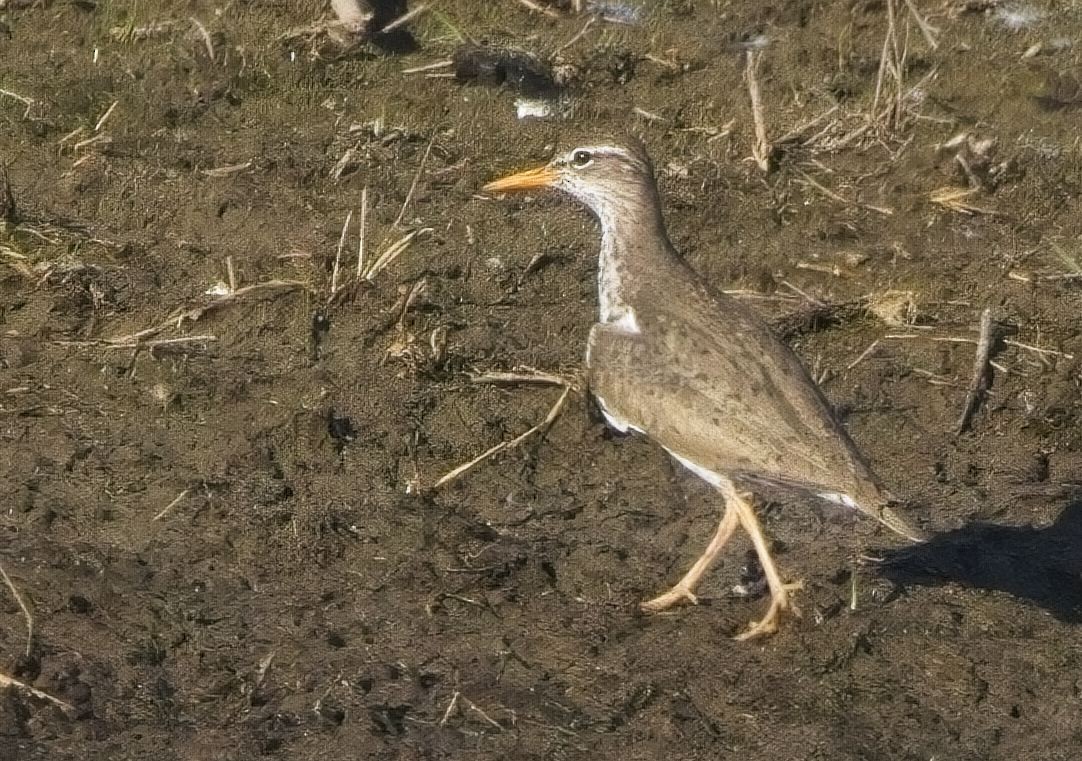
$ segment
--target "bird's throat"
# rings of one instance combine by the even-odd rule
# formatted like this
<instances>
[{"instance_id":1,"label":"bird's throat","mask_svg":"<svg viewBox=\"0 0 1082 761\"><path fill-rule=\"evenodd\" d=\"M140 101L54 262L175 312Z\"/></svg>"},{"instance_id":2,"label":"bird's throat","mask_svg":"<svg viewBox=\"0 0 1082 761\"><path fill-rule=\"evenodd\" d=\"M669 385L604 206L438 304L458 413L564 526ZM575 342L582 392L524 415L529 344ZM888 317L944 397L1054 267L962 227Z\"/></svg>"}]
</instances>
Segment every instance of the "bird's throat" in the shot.
<instances>
[{"instance_id":1,"label":"bird's throat","mask_svg":"<svg viewBox=\"0 0 1082 761\"><path fill-rule=\"evenodd\" d=\"M656 275L666 270L672 256L672 249L659 212L651 209L641 210L646 213L631 214L626 213L598 214L602 235L598 269L599 320L603 323L619 323L629 326L635 325L634 307L637 301L652 290Z\"/></svg>"}]
</instances>

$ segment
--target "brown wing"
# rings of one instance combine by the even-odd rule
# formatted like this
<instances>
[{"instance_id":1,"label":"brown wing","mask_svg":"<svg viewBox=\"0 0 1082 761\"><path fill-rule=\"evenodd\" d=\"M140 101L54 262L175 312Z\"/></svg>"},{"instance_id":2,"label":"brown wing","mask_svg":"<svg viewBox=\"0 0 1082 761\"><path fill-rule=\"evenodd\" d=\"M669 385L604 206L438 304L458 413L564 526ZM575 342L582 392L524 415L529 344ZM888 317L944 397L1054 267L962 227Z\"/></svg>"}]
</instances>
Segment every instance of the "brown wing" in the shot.
<instances>
[{"instance_id":1,"label":"brown wing","mask_svg":"<svg viewBox=\"0 0 1082 761\"><path fill-rule=\"evenodd\" d=\"M835 420L829 406L792 351L757 318L733 300L696 287L680 301L678 315L671 304L651 300L635 312L640 332L631 332L612 325L596 324L590 334L588 358L591 388L610 416L642 431L670 451L716 473L732 477L744 475L780 483L800 484L877 504L882 501L872 476L846 433Z\"/></svg>"}]
</instances>

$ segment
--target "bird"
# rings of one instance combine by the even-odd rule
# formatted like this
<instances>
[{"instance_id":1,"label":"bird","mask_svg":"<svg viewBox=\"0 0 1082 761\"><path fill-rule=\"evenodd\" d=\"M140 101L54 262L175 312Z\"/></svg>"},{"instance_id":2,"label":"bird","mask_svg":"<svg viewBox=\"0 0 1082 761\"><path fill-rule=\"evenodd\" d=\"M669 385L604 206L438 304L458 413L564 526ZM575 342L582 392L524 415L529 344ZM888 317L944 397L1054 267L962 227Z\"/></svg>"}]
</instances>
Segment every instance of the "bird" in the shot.
<instances>
[{"instance_id":1,"label":"bird","mask_svg":"<svg viewBox=\"0 0 1082 761\"><path fill-rule=\"evenodd\" d=\"M770 603L764 615L736 636L743 640L774 634L786 615L800 615L790 596L801 584L784 582L754 508L763 493L784 492L861 511L912 542L926 538L893 508L897 504L839 421L827 399L792 349L751 309L707 283L675 249L668 234L652 163L641 141L609 140L560 152L548 164L505 176L482 186L485 193L554 189L571 196L592 212L600 227L601 241L598 265L598 320L590 329L585 353L586 383L608 425L620 433L640 433L666 450L672 458L715 489L723 501L722 517L707 547L682 578L666 592L639 605L645 613L657 613L683 603L697 604L695 589L739 526L749 535L769 589Z\"/></svg>"}]
</instances>

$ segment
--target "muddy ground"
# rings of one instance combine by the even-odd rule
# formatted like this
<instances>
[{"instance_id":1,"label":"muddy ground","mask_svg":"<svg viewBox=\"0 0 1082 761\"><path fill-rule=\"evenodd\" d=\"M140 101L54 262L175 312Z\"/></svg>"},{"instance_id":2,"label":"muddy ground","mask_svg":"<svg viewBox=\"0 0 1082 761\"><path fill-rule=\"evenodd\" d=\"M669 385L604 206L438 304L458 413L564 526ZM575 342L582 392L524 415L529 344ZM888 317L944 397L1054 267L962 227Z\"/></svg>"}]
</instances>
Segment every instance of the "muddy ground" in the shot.
<instances>
[{"instance_id":1,"label":"muddy ground","mask_svg":"<svg viewBox=\"0 0 1082 761\"><path fill-rule=\"evenodd\" d=\"M1081 4L1062 0L1021 4L914 0L931 40L901 2L890 41L887 2L669 0L649 5L633 25L597 21L557 56L573 110L562 118L517 120L513 87L456 81L448 68L402 73L450 57L465 39L513 44L549 60L588 19L538 15L514 0L438 0L396 37L339 54L333 40L281 37L318 19L322 3L8 2L0 15L0 152L16 205L0 195L0 562L33 615L33 637L15 597L0 587L0 671L68 703L68 712L18 690L0 695L0 757L7 759L864 759L1075 759L1082 750L1082 402ZM475 386L468 373L525 366L561 373L578 370L595 308L596 227L583 211L556 197L484 198L482 183L588 136L634 134L645 140L656 162L673 240L704 277L780 321L877 469L936 539L913 549L865 522L800 504L763 506L784 573L805 580L800 618L761 644L730 639L765 603L733 596L748 546L741 538L703 589L702 606L644 618L636 603L671 584L701 549L718 518L718 504L646 440L609 433L588 401L576 394L546 437L499 456L435 493L423 489L451 468L539 422L559 390ZM983 308L1000 324L990 390L966 433L957 434ZM741 48L762 43L758 73L771 154L767 173L750 160L755 139ZM425 230L368 284L353 283L362 193L368 187L367 262L408 233ZM351 210L337 296L330 300L336 245ZM281 281L199 310L229 289L228 260L238 288Z\"/></svg>"}]
</instances>

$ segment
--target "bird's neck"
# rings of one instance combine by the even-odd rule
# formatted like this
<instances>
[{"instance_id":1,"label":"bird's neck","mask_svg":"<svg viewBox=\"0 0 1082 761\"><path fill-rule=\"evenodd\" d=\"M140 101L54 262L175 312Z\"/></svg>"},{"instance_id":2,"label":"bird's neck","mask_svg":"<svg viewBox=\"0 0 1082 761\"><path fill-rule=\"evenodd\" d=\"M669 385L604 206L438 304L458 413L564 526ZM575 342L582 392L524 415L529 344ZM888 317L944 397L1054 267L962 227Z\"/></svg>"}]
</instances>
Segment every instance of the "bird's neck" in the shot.
<instances>
[{"instance_id":1,"label":"bird's neck","mask_svg":"<svg viewBox=\"0 0 1082 761\"><path fill-rule=\"evenodd\" d=\"M651 290L652 275L665 271L675 257L655 196L652 203L628 204L603 208L596 211L602 234L598 274L598 289L600 321L606 323L635 320L631 313L638 293Z\"/></svg>"}]
</instances>

